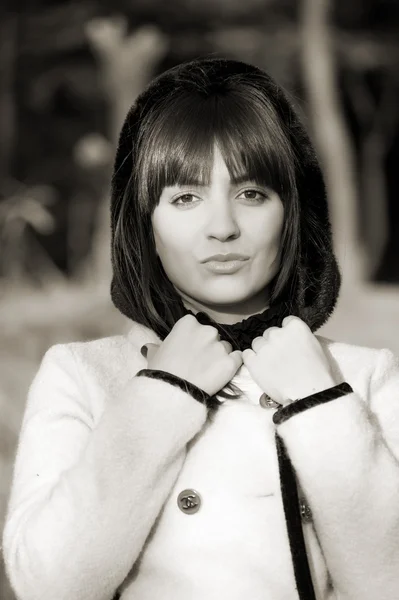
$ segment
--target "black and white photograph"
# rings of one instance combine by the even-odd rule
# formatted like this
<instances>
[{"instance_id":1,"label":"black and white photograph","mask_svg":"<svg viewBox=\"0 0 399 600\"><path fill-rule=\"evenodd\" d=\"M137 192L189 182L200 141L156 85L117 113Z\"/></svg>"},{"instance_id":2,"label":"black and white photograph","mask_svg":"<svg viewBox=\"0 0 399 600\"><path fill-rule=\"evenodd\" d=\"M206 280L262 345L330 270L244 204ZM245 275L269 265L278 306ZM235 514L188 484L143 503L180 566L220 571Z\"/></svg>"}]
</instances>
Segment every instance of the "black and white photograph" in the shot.
<instances>
[{"instance_id":1,"label":"black and white photograph","mask_svg":"<svg viewBox=\"0 0 399 600\"><path fill-rule=\"evenodd\" d=\"M399 0L27 0L3 0L0 13L0 600L399 600Z\"/></svg>"}]
</instances>

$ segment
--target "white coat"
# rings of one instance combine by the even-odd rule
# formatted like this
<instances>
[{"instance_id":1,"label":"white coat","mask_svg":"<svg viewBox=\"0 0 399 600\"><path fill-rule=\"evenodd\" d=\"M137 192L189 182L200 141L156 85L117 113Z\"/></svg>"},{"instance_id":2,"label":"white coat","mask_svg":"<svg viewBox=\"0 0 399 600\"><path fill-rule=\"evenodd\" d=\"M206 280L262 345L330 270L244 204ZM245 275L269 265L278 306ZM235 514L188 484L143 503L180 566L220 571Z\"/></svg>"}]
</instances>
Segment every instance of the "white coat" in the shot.
<instances>
[{"instance_id":1,"label":"white coat","mask_svg":"<svg viewBox=\"0 0 399 600\"><path fill-rule=\"evenodd\" d=\"M260 407L258 400L262 392L243 365L232 381L244 391L243 399L226 401L207 419L207 409L189 394L167 382L134 375L148 365L139 348L146 342L161 343L155 333L135 322L129 335L55 346L47 352L30 390L20 435L3 542L5 564L12 586L20 600L111 600L119 587L122 600L244 600L298 600L282 505L274 435L276 427L285 444L298 477L300 489L312 511L313 521L302 523L317 600L394 600L399 597L399 364L390 351L352 346L318 337L337 375L350 384L355 392L295 415L277 427L271 422L274 409ZM199 499L199 510L190 515L182 510L178 494L193 489Z\"/></svg>"}]
</instances>

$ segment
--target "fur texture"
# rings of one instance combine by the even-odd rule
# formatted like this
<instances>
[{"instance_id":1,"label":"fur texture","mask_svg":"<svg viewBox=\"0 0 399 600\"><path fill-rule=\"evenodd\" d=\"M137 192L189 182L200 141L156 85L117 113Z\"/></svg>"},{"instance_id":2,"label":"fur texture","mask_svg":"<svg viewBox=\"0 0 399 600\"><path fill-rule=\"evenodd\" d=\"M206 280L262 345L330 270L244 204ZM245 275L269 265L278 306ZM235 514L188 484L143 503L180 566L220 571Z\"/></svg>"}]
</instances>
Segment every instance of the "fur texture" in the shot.
<instances>
[{"instance_id":1,"label":"fur texture","mask_svg":"<svg viewBox=\"0 0 399 600\"><path fill-rule=\"evenodd\" d=\"M392 353L351 346L319 338L336 375L351 384L354 392L304 411L275 427L271 410L259 407L260 390L242 368L233 379L249 398L225 402L208 421L205 407L179 388L164 381L133 375L149 365L140 352L141 345L160 341L154 332L135 323L129 335L50 348L31 387L21 430L3 542L4 562L17 597L26 600L107 600L120 587L123 600L163 598L167 600L270 598L277 600L298 600L282 506L275 442L276 428L286 447L300 485L300 492L311 508L314 522L304 524L304 535L317 600L392 600L399 597L399 404L399 364ZM177 494L187 488L197 489L204 501L198 514L185 516L176 505Z\"/></svg>"}]
</instances>

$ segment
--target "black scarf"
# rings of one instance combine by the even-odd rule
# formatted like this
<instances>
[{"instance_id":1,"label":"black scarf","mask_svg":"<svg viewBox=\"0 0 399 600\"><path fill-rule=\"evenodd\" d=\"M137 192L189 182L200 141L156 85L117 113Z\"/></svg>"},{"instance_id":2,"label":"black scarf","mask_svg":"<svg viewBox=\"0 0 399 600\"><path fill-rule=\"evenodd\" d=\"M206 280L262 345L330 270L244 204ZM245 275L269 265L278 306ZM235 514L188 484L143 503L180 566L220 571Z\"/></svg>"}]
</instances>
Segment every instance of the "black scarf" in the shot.
<instances>
[{"instance_id":1,"label":"black scarf","mask_svg":"<svg viewBox=\"0 0 399 600\"><path fill-rule=\"evenodd\" d=\"M217 329L220 335L220 339L231 343L234 350L240 350L242 351L251 347L252 342L256 337L261 336L266 329L273 326L281 326L282 320L290 314L289 309L289 303L282 302L272 306L259 313L250 316L237 323L231 324L224 324L216 322L206 313L201 311L195 314L190 310L183 306L184 314L191 314L195 316L198 322L204 325L212 325Z\"/></svg>"}]
</instances>

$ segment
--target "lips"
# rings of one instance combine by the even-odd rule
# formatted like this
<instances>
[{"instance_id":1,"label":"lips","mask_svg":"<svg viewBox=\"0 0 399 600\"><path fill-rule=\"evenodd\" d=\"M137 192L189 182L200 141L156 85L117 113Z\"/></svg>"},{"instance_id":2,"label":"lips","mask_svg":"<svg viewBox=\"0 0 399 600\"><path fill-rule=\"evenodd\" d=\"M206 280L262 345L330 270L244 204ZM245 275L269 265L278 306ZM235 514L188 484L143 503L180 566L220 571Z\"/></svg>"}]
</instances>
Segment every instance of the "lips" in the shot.
<instances>
[{"instance_id":1,"label":"lips","mask_svg":"<svg viewBox=\"0 0 399 600\"><path fill-rule=\"evenodd\" d=\"M241 261L247 260L248 258L247 256L234 253L230 253L228 254L217 254L209 257L202 262L216 261L223 262L224 262L236 260Z\"/></svg>"},{"instance_id":2,"label":"lips","mask_svg":"<svg viewBox=\"0 0 399 600\"><path fill-rule=\"evenodd\" d=\"M229 260L225 261L215 260L210 260L205 263L205 268L213 273L222 275L232 274L237 272L245 267L246 260Z\"/></svg>"}]
</instances>

